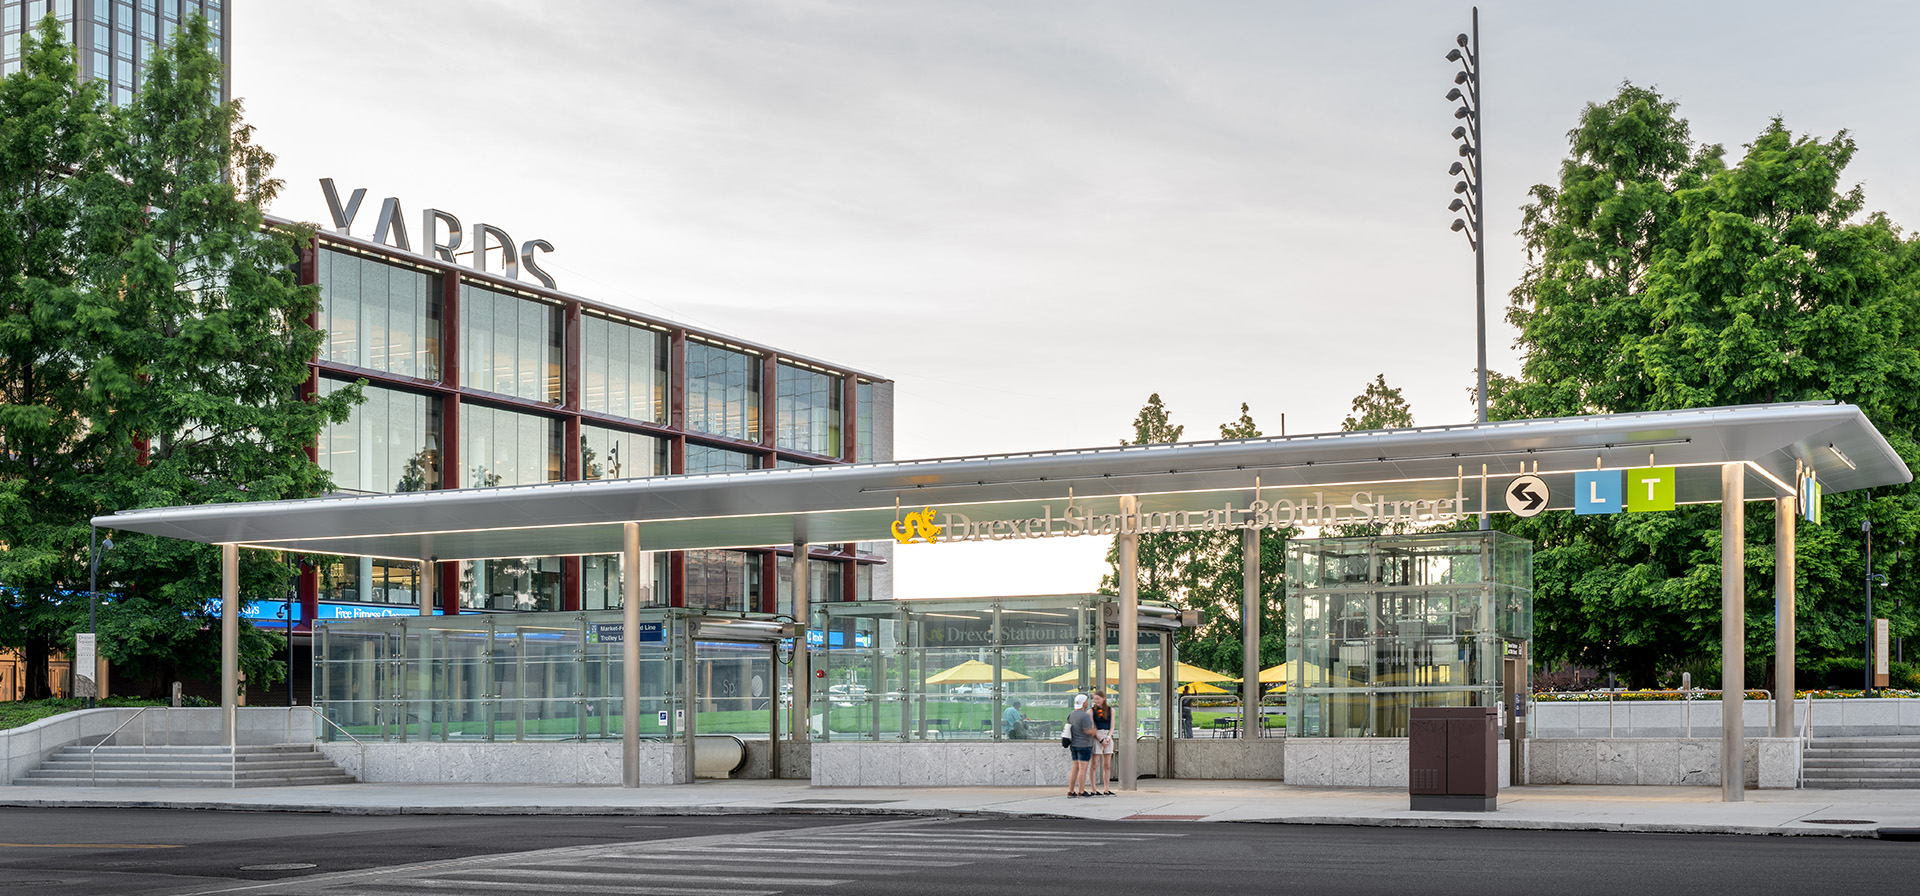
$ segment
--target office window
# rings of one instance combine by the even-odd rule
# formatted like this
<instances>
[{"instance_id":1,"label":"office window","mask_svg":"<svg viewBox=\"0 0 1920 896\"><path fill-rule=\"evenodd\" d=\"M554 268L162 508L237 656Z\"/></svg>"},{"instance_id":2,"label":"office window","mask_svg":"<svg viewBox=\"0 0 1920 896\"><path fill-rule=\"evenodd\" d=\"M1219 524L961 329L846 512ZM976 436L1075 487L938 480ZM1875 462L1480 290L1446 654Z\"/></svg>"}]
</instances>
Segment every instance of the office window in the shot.
<instances>
[{"instance_id":1,"label":"office window","mask_svg":"<svg viewBox=\"0 0 1920 896\"><path fill-rule=\"evenodd\" d=\"M461 607L467 609L543 612L561 609L561 558L554 557L462 561L460 581Z\"/></svg>"},{"instance_id":2,"label":"office window","mask_svg":"<svg viewBox=\"0 0 1920 896\"><path fill-rule=\"evenodd\" d=\"M685 582L684 603L686 607L725 611L752 612L759 609L761 583L759 555L727 550L690 550L685 553Z\"/></svg>"},{"instance_id":3,"label":"office window","mask_svg":"<svg viewBox=\"0 0 1920 896\"><path fill-rule=\"evenodd\" d=\"M623 609L624 584L622 558L618 555L587 555L582 557L582 591L581 606L583 610ZM667 606L667 593L662 583L668 582L667 555L664 551L642 556L651 557L651 562L643 560L643 573L639 588L640 606Z\"/></svg>"},{"instance_id":4,"label":"office window","mask_svg":"<svg viewBox=\"0 0 1920 896\"><path fill-rule=\"evenodd\" d=\"M562 422L550 418L498 409L475 404L463 404L460 416L461 487L485 487L531 484L561 480L562 476L560 447L564 436Z\"/></svg>"},{"instance_id":5,"label":"office window","mask_svg":"<svg viewBox=\"0 0 1920 896\"><path fill-rule=\"evenodd\" d=\"M582 480L641 478L664 474L667 470L667 441L659 438L587 425L582 425L580 441Z\"/></svg>"},{"instance_id":6,"label":"office window","mask_svg":"<svg viewBox=\"0 0 1920 896\"><path fill-rule=\"evenodd\" d=\"M668 334L591 315L582 317L582 408L648 422L662 422L665 417Z\"/></svg>"},{"instance_id":7,"label":"office window","mask_svg":"<svg viewBox=\"0 0 1920 896\"><path fill-rule=\"evenodd\" d=\"M685 451L685 474L741 471L759 468L759 455L699 444L688 442Z\"/></svg>"},{"instance_id":8,"label":"office window","mask_svg":"<svg viewBox=\"0 0 1920 896\"><path fill-rule=\"evenodd\" d=\"M460 286L461 360L461 385L516 397L557 404L562 400L561 367L562 308L544 303L462 282Z\"/></svg>"},{"instance_id":9,"label":"office window","mask_svg":"<svg viewBox=\"0 0 1920 896\"><path fill-rule=\"evenodd\" d=\"M862 381L856 384L855 453L855 462L870 462L874 460L873 440L874 436L873 417L873 383Z\"/></svg>"},{"instance_id":10,"label":"office window","mask_svg":"<svg viewBox=\"0 0 1920 896\"><path fill-rule=\"evenodd\" d=\"M322 300L316 323L326 333L325 360L424 379L439 379L442 296L440 276L343 252L321 249L317 261Z\"/></svg>"},{"instance_id":11,"label":"office window","mask_svg":"<svg viewBox=\"0 0 1920 896\"><path fill-rule=\"evenodd\" d=\"M686 379L686 425L691 429L746 441L760 441L761 359L751 355L697 342L689 342L687 346Z\"/></svg>"},{"instance_id":12,"label":"office window","mask_svg":"<svg viewBox=\"0 0 1920 896\"><path fill-rule=\"evenodd\" d=\"M419 563L360 557L321 557L318 561L318 600L332 601L380 603L419 606Z\"/></svg>"},{"instance_id":13,"label":"office window","mask_svg":"<svg viewBox=\"0 0 1920 896\"><path fill-rule=\"evenodd\" d=\"M777 365L778 377L776 392L776 444L783 449L802 451L814 454L837 457L841 450L841 434L842 382L840 377L782 363Z\"/></svg>"},{"instance_id":14,"label":"office window","mask_svg":"<svg viewBox=\"0 0 1920 896\"><path fill-rule=\"evenodd\" d=\"M436 488L440 482L439 457L442 433L440 401L428 396L370 385L364 387L365 402L354 407L347 422L327 424L318 438L318 463L331 474L336 490L377 493L421 491ZM322 396L330 395L349 384L343 380L321 377L318 389Z\"/></svg>"}]
</instances>

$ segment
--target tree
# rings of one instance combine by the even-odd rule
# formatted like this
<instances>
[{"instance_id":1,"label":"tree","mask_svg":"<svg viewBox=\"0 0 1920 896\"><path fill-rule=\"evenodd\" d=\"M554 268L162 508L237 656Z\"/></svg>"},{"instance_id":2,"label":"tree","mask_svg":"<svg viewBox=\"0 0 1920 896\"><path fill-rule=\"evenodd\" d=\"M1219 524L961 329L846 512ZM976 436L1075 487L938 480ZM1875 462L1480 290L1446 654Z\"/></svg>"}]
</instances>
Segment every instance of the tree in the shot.
<instances>
[{"instance_id":1,"label":"tree","mask_svg":"<svg viewBox=\"0 0 1920 896\"><path fill-rule=\"evenodd\" d=\"M1181 630L1176 641L1182 661L1228 673L1241 667L1244 648L1240 625L1244 583L1244 543L1238 530L1139 534L1136 569L1138 597L1143 601L1161 601L1176 608L1198 612L1199 624ZM1262 667L1284 660L1284 574L1286 540L1299 531L1292 529L1263 530L1260 537L1262 630ZM1174 425L1158 393L1151 395L1134 422L1134 440L1122 444L1165 444L1179 441L1185 427ZM1258 438L1261 433L1244 403L1237 421L1220 426L1221 438ZM1102 579L1103 594L1118 591L1118 539L1107 557L1114 571Z\"/></svg>"},{"instance_id":2,"label":"tree","mask_svg":"<svg viewBox=\"0 0 1920 896\"><path fill-rule=\"evenodd\" d=\"M0 471L0 537L8 546L0 577L45 624L28 631L66 636L85 627L84 591L88 518L99 513L144 507L312 496L330 489L328 475L305 455L326 422L344 420L358 389L306 400L301 394L321 335L304 323L315 310L317 290L297 286L292 269L303 233L264 231L263 209L280 185L269 176L274 157L253 144L237 103L219 104L215 86L222 70L204 20L195 16L148 65L146 83L129 107L104 111L92 88L75 85L71 53L50 17L27 50L35 62L7 82L2 101L47 125L9 143L39 139L53 151L8 153L8 184L42 184L41 192L9 192L6 214L22 220L46 218L36 237L53 251L10 253L42 266L11 278L1 333L23 341L7 347L8 364L32 357L35 369L8 383L0 430L13 456ZM100 609L103 656L134 672L209 674L217 667L218 637L208 602L219 594L218 548L128 534L100 562L101 581L118 583ZM244 552L241 594L282 595L287 580L282 557ZM243 664L256 685L281 677L272 642L243 625Z\"/></svg>"},{"instance_id":3,"label":"tree","mask_svg":"<svg viewBox=\"0 0 1920 896\"><path fill-rule=\"evenodd\" d=\"M1352 402L1352 413L1343 420L1342 431L1356 431L1413 427L1414 422L1409 405L1405 400L1400 389L1388 387L1383 374L1378 374Z\"/></svg>"},{"instance_id":4,"label":"tree","mask_svg":"<svg viewBox=\"0 0 1920 896\"><path fill-rule=\"evenodd\" d=\"M1779 119L1769 123L1732 168L1718 146L1694 146L1673 102L1629 84L1608 104L1587 106L1557 187L1536 186L1522 224L1531 261L1508 310L1525 357L1520 377L1500 381L1493 403L1500 419L1824 399L1859 404L1911 465L1917 455L1912 434L1920 409L1920 327L1914 246L1882 215L1862 217L1863 192L1838 187L1855 145L1844 132L1829 140L1792 136ZM1624 674L1634 686L1652 685L1663 671L1718 658L1719 508L1704 505L1663 513L1592 517L1542 516L1501 526L1535 541L1537 646L1543 659L1562 658ZM1911 486L1828 498L1824 527L1800 526L1797 582L1801 673L1816 674L1857 664L1864 631L1858 608L1861 568L1858 522L1869 513L1887 541L1912 541L1920 520ZM1749 668L1763 671L1771 654L1771 549L1756 544L1748 550ZM1749 532L1771 532L1773 508L1757 503L1746 508Z\"/></svg>"},{"instance_id":5,"label":"tree","mask_svg":"<svg viewBox=\"0 0 1920 896\"><path fill-rule=\"evenodd\" d=\"M47 695L46 663L85 606L71 588L86 577L87 516L93 511L114 445L88 424L101 413L86 377L90 354L82 334L82 265L90 235L81 226L83 197L96 188L103 172L98 138L106 122L97 86L78 83L74 54L50 16L23 38L21 70L0 81L0 447L0 567L0 581L8 585L0 605L0 645L23 651L26 694Z\"/></svg>"}]
</instances>

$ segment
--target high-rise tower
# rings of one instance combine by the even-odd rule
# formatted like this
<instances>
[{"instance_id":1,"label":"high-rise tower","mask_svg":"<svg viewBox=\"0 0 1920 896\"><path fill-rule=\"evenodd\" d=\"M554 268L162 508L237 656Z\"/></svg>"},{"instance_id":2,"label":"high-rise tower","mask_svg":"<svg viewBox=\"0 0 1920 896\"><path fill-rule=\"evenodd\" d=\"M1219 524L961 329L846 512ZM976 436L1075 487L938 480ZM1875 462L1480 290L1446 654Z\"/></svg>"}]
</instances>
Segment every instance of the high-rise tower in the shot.
<instances>
[{"instance_id":1,"label":"high-rise tower","mask_svg":"<svg viewBox=\"0 0 1920 896\"><path fill-rule=\"evenodd\" d=\"M81 78L101 81L111 102L125 106L142 84L144 67L182 27L182 23L195 12L207 17L215 50L224 64L219 96L223 102L231 98L231 69L229 8L236 0L0 0L0 76L20 70L22 34L33 30L50 11L60 22L77 48Z\"/></svg>"}]
</instances>

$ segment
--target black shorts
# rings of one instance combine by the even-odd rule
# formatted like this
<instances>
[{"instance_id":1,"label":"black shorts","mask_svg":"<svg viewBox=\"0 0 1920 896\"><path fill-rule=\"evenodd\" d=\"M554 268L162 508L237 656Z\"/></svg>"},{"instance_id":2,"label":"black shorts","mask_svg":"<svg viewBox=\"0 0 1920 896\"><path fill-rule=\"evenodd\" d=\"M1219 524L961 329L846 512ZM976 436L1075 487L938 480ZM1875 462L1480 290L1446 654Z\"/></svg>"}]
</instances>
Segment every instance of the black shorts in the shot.
<instances>
[{"instance_id":1,"label":"black shorts","mask_svg":"<svg viewBox=\"0 0 1920 896\"><path fill-rule=\"evenodd\" d=\"M1070 748L1071 752L1072 761L1081 762L1090 761L1092 756L1092 746L1082 747L1075 746Z\"/></svg>"}]
</instances>

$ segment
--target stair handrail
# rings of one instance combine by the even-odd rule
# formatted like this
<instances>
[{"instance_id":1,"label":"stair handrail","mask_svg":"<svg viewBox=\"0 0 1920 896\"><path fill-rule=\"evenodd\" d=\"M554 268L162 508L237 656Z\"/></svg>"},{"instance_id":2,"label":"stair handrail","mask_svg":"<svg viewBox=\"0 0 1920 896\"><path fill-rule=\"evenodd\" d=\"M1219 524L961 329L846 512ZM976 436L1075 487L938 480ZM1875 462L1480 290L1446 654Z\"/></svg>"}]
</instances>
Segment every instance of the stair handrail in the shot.
<instances>
[{"instance_id":1,"label":"stair handrail","mask_svg":"<svg viewBox=\"0 0 1920 896\"><path fill-rule=\"evenodd\" d=\"M141 707L89 750L89 787L97 786L97 780L95 756L99 748L106 745L123 729L150 709L155 707Z\"/></svg>"},{"instance_id":2,"label":"stair handrail","mask_svg":"<svg viewBox=\"0 0 1920 896\"><path fill-rule=\"evenodd\" d=\"M1805 761L1804 752L1810 747L1811 739L1811 726L1813 711L1813 699L1810 693L1806 699L1807 706L1805 715L1801 723L1799 743L1796 750L1796 789L1804 789L1805 773Z\"/></svg>"},{"instance_id":3,"label":"stair handrail","mask_svg":"<svg viewBox=\"0 0 1920 896\"><path fill-rule=\"evenodd\" d=\"M305 706L287 706L290 720L293 710L304 709L311 711L315 718L331 726L359 746L360 750L360 761L356 776L364 782L366 763L366 743L354 735L338 723L325 715L318 706L310 704Z\"/></svg>"}]
</instances>

